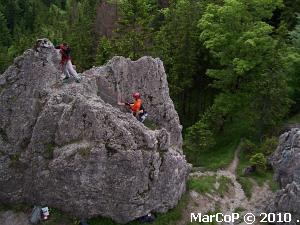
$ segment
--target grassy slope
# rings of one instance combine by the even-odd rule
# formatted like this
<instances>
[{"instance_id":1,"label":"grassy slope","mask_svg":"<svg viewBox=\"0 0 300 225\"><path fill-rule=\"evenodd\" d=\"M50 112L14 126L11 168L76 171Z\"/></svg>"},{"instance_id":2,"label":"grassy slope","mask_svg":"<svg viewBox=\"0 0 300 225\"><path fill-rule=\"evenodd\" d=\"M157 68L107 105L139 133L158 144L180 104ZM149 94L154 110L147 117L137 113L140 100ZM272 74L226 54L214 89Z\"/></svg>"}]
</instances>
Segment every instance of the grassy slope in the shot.
<instances>
[{"instance_id":1,"label":"grassy slope","mask_svg":"<svg viewBox=\"0 0 300 225\"><path fill-rule=\"evenodd\" d=\"M279 189L279 185L273 178L273 171L269 170L265 171L257 171L250 176L243 176L242 172L244 168L245 168L250 165L249 160L249 156L242 152L240 155L240 161L237 170L238 181L240 182L244 190L247 197L251 197L251 192L253 185L253 181L252 183L250 178L251 178L260 186L267 182L271 189L274 192ZM280 135L284 127L289 124L300 124L300 113L289 118L282 122L281 126L280 126L273 130L276 135L276 136Z\"/></svg>"},{"instance_id":2,"label":"grassy slope","mask_svg":"<svg viewBox=\"0 0 300 225\"><path fill-rule=\"evenodd\" d=\"M191 160L190 160L193 166L197 166L204 167L204 169L211 170L216 171L214 170L226 168L234 158L234 154L237 147L241 138L248 136L243 124L239 123L233 123L226 127L225 131L223 134L216 138L217 144L212 148L205 152L200 152ZM253 185L253 181L257 182L259 186L267 182L273 191L278 190L278 185L273 179L273 172L269 170L256 172L250 176L243 176L242 172L244 168L250 165L249 161L250 157L242 152L241 151L239 164L237 170L237 179L241 184L244 190L247 197L250 197L251 195ZM300 114L287 121L290 123L295 123L300 122Z\"/></svg>"},{"instance_id":3,"label":"grassy slope","mask_svg":"<svg viewBox=\"0 0 300 225\"><path fill-rule=\"evenodd\" d=\"M226 168L231 162L233 160L235 151L239 143L240 139L244 136L245 132L244 125L240 123L234 123L226 127L225 131L216 138L216 144L213 148L208 150L204 152L200 152L193 157L190 161L194 166L199 167L203 167L209 170L213 170L214 171L218 169Z\"/></svg>"},{"instance_id":4,"label":"grassy slope","mask_svg":"<svg viewBox=\"0 0 300 225\"><path fill-rule=\"evenodd\" d=\"M218 178L215 176L202 176L200 177L192 177L188 180L187 185L188 189L190 190L194 190L200 194L208 193L211 194L215 194L220 195L222 198L229 189L229 186L232 185L230 178L223 176L222 176ZM219 187L217 189L215 185L217 181L219 183Z\"/></svg>"},{"instance_id":5,"label":"grassy slope","mask_svg":"<svg viewBox=\"0 0 300 225\"><path fill-rule=\"evenodd\" d=\"M259 170L255 172L249 176L244 176L243 173L243 169L249 166L250 166L249 159L250 157L245 154L246 153L241 152L240 155L240 159L239 164L237 168L237 178L239 183L241 184L246 196L249 198L251 197L253 182L254 181L260 186L261 186L266 182L270 187L272 191L274 191L278 190L278 186L277 182L273 180L273 172L272 170L260 171Z\"/></svg>"}]
</instances>

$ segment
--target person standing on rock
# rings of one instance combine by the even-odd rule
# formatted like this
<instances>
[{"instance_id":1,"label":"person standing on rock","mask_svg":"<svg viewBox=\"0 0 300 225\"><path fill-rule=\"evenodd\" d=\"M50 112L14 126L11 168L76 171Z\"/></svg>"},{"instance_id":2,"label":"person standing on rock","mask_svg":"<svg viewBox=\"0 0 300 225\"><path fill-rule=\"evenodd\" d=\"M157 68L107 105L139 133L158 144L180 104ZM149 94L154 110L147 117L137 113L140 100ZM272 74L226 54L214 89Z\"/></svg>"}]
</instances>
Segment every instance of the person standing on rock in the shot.
<instances>
[{"instance_id":1,"label":"person standing on rock","mask_svg":"<svg viewBox=\"0 0 300 225\"><path fill-rule=\"evenodd\" d=\"M118 102L118 105L125 106L123 105L129 106L133 114L139 121L143 123L147 116L148 115L144 108L142 104L142 101L140 93L136 92L133 94L134 102L135 103L127 103L129 102L124 103Z\"/></svg>"},{"instance_id":2,"label":"person standing on rock","mask_svg":"<svg viewBox=\"0 0 300 225\"><path fill-rule=\"evenodd\" d=\"M65 75L65 77L63 81L67 81L70 77L70 75L74 77L75 81L78 83L80 83L81 78L80 77L77 73L72 64L71 59L71 54L70 56L71 50L67 43L63 43L59 45L54 48L59 49L60 49L61 59L60 63L62 67L62 70Z\"/></svg>"}]
</instances>

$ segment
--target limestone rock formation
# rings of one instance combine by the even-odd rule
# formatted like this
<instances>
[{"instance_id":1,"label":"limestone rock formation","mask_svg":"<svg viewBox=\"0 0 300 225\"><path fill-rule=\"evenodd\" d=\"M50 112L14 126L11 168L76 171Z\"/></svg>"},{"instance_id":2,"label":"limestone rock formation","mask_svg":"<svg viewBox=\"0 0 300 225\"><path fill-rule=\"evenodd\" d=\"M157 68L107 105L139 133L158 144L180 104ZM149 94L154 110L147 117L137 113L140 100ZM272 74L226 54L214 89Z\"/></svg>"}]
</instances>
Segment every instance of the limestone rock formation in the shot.
<instances>
[{"instance_id":1,"label":"limestone rock formation","mask_svg":"<svg viewBox=\"0 0 300 225\"><path fill-rule=\"evenodd\" d=\"M279 144L275 152L270 158L270 162L275 172L275 179L279 182L281 190L277 192L272 204L268 208L268 212L288 212L292 214L292 221L288 223L276 223L279 224L299 224L295 221L300 220L300 128L295 128L281 135L279 140Z\"/></svg>"},{"instance_id":2,"label":"limestone rock formation","mask_svg":"<svg viewBox=\"0 0 300 225\"><path fill-rule=\"evenodd\" d=\"M176 205L184 191L189 168L181 149L181 126L173 104L169 96L166 76L161 60L148 57L144 57L134 62L122 57L115 57L106 66L93 68L82 74L83 79L80 84L74 83L64 84L60 83L59 53L46 38L38 41L35 47L26 51L23 55L15 59L14 63L0 77L0 201L7 203L25 202L32 204L45 204L51 207L55 207L79 217L89 217L100 216L109 217L118 222L125 223L151 212L165 212ZM117 100L130 100L133 91L140 91L143 96L146 108L149 113L149 120L157 125L157 129L151 130L136 120L131 113L116 105Z\"/></svg>"}]
</instances>

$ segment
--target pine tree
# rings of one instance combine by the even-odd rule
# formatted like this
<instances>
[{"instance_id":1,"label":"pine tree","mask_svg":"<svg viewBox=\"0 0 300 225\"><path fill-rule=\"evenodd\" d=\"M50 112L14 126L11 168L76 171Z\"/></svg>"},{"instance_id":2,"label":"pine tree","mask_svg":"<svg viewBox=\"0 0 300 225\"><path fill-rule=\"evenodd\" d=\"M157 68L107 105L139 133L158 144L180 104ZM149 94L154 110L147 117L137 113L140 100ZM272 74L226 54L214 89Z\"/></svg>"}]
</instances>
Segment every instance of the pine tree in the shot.
<instances>
[{"instance_id":1,"label":"pine tree","mask_svg":"<svg viewBox=\"0 0 300 225\"><path fill-rule=\"evenodd\" d=\"M168 76L168 80L172 99L175 101L176 109L179 113L184 127L189 126L196 122L199 118L199 114L203 114L206 108L211 105L214 94L214 90L207 85L212 81L205 73L213 61L209 53L200 41L199 38L200 33L197 24L203 13L208 1L186 0L171 1L170 6L162 11L164 20L160 29L157 33L155 40L155 54L162 59L166 68Z\"/></svg>"},{"instance_id":2,"label":"pine tree","mask_svg":"<svg viewBox=\"0 0 300 225\"><path fill-rule=\"evenodd\" d=\"M97 51L96 36L94 23L98 1L96 0L84 0L78 3L72 0L67 1L67 8L69 15L69 19L68 28L65 37L65 39L69 44L71 46L73 58L74 63L76 64L79 70L86 69L92 67L94 64Z\"/></svg>"},{"instance_id":3,"label":"pine tree","mask_svg":"<svg viewBox=\"0 0 300 225\"><path fill-rule=\"evenodd\" d=\"M0 34L1 32L0 41L0 73L2 73L7 66L9 62L9 60L7 56L8 47L11 41L9 30L7 27L7 21L4 15L1 10L1 5L0 7Z\"/></svg>"},{"instance_id":4,"label":"pine tree","mask_svg":"<svg viewBox=\"0 0 300 225\"><path fill-rule=\"evenodd\" d=\"M118 22L118 27L115 32L115 36L112 41L113 47L113 55L121 55L135 60L141 57L150 52L149 48L150 49L152 45L152 39L153 37L151 23L153 19L153 14L151 13L153 10L153 5L150 1L146 0L123 0L118 2L118 6L120 9L120 18Z\"/></svg>"},{"instance_id":5,"label":"pine tree","mask_svg":"<svg viewBox=\"0 0 300 225\"><path fill-rule=\"evenodd\" d=\"M288 75L290 76L289 84L291 92L291 98L293 99L294 103L292 106L291 113L294 114L299 112L300 108L300 80L299 76L300 70L300 14L298 17L298 23L295 27L293 31L291 31L289 35L290 39L290 43L291 45L292 51L288 52L287 57L288 62L293 62L293 65L289 67Z\"/></svg>"}]
</instances>

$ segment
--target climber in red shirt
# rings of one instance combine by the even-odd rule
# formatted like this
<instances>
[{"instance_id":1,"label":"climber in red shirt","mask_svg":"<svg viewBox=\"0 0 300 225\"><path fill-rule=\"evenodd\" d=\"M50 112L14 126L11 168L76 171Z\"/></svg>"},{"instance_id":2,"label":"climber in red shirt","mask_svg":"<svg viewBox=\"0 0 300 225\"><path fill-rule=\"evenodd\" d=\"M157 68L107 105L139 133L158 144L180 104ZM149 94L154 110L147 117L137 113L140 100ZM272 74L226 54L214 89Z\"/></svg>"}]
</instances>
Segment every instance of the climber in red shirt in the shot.
<instances>
[{"instance_id":1,"label":"climber in red shirt","mask_svg":"<svg viewBox=\"0 0 300 225\"><path fill-rule=\"evenodd\" d=\"M64 81L65 81L70 78L70 75L74 77L77 83L79 83L81 79L81 78L77 73L74 68L71 61L71 54L70 56L71 50L67 43L63 43L59 45L54 48L59 49L60 49L61 59L60 63L62 67L62 71L64 72L65 76Z\"/></svg>"}]
</instances>

